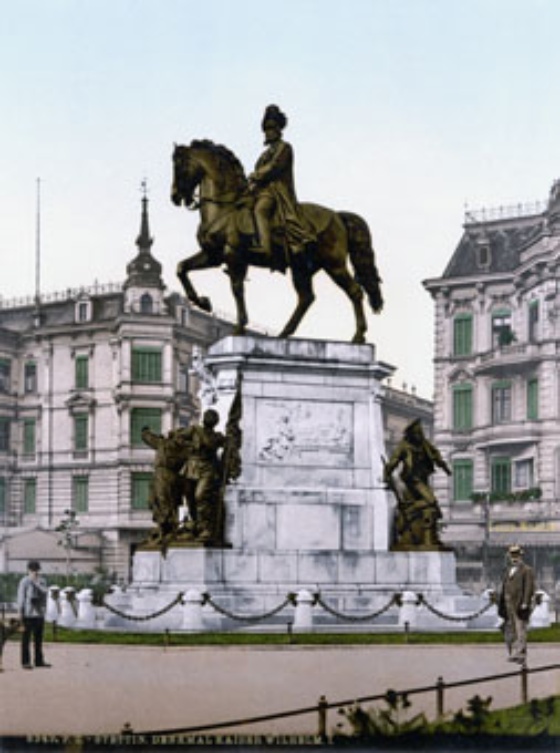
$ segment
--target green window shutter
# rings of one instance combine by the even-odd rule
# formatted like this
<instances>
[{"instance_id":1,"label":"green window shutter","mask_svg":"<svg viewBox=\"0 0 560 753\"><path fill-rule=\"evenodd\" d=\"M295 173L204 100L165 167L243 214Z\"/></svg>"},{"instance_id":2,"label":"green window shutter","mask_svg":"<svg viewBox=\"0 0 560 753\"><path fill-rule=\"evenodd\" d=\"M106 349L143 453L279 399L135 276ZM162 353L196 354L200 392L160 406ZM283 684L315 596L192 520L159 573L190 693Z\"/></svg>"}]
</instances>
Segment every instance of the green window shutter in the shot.
<instances>
[{"instance_id":1,"label":"green window shutter","mask_svg":"<svg viewBox=\"0 0 560 753\"><path fill-rule=\"evenodd\" d=\"M76 389L87 389L89 386L89 357L81 355L75 357L75 385Z\"/></svg>"},{"instance_id":2,"label":"green window shutter","mask_svg":"<svg viewBox=\"0 0 560 753\"><path fill-rule=\"evenodd\" d=\"M458 460L453 462L453 497L455 501L464 500L469 500L473 492L473 464L472 460L464 459L466 460Z\"/></svg>"},{"instance_id":3,"label":"green window shutter","mask_svg":"<svg viewBox=\"0 0 560 753\"><path fill-rule=\"evenodd\" d=\"M88 447L88 414L80 414L75 416L74 417L74 451L87 451Z\"/></svg>"},{"instance_id":4,"label":"green window shutter","mask_svg":"<svg viewBox=\"0 0 560 753\"><path fill-rule=\"evenodd\" d=\"M453 429L459 431L463 431L472 429L473 398L472 400L473 390L472 385L458 385L453 388Z\"/></svg>"},{"instance_id":5,"label":"green window shutter","mask_svg":"<svg viewBox=\"0 0 560 753\"><path fill-rule=\"evenodd\" d=\"M24 479L24 514L34 514L36 511L36 479Z\"/></svg>"},{"instance_id":6,"label":"green window shutter","mask_svg":"<svg viewBox=\"0 0 560 753\"><path fill-rule=\"evenodd\" d=\"M89 506L89 476L75 476L73 479L73 509L79 513L84 513L88 512Z\"/></svg>"},{"instance_id":7,"label":"green window shutter","mask_svg":"<svg viewBox=\"0 0 560 753\"><path fill-rule=\"evenodd\" d=\"M138 383L160 383L162 380L162 352L160 348L134 347L132 351L132 381Z\"/></svg>"},{"instance_id":8,"label":"green window shutter","mask_svg":"<svg viewBox=\"0 0 560 753\"><path fill-rule=\"evenodd\" d=\"M23 425L23 454L34 454L36 449L36 423L35 419L25 419Z\"/></svg>"},{"instance_id":9,"label":"green window shutter","mask_svg":"<svg viewBox=\"0 0 560 753\"><path fill-rule=\"evenodd\" d=\"M459 314L454 318L453 333L453 352L454 356L464 356L472 354L472 314Z\"/></svg>"},{"instance_id":10,"label":"green window shutter","mask_svg":"<svg viewBox=\"0 0 560 753\"><path fill-rule=\"evenodd\" d=\"M149 509L149 502L151 485L153 477L151 473L138 472L131 474L131 508L135 510L145 510Z\"/></svg>"},{"instance_id":11,"label":"green window shutter","mask_svg":"<svg viewBox=\"0 0 560 753\"><path fill-rule=\"evenodd\" d=\"M497 496L498 498L510 494L512 490L512 467L510 458L496 458L492 460L491 471L491 492Z\"/></svg>"},{"instance_id":12,"label":"green window shutter","mask_svg":"<svg viewBox=\"0 0 560 753\"><path fill-rule=\"evenodd\" d=\"M148 426L152 432L157 434L161 433L161 424L162 418L161 413L161 409L153 408L134 408L131 412L131 424L130 428L131 442L132 446L145 446L142 440L141 433L143 427Z\"/></svg>"},{"instance_id":13,"label":"green window shutter","mask_svg":"<svg viewBox=\"0 0 560 753\"><path fill-rule=\"evenodd\" d=\"M534 378L527 381L527 420L537 420L539 416L539 383L537 378Z\"/></svg>"}]
</instances>

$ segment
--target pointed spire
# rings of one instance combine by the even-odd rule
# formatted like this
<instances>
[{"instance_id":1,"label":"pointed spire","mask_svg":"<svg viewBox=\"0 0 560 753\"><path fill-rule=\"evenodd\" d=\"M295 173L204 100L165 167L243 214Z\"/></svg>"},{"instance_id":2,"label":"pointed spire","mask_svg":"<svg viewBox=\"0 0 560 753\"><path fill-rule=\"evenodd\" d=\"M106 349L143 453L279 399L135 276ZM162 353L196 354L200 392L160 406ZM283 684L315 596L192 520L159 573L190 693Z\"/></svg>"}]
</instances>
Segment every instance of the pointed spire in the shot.
<instances>
[{"instance_id":1,"label":"pointed spire","mask_svg":"<svg viewBox=\"0 0 560 753\"><path fill-rule=\"evenodd\" d=\"M153 238L150 237L148 211L147 182L145 178L141 183L142 199L142 209L140 233L136 240L136 244L140 250L149 252L153 243Z\"/></svg>"},{"instance_id":2,"label":"pointed spire","mask_svg":"<svg viewBox=\"0 0 560 753\"><path fill-rule=\"evenodd\" d=\"M138 248L138 254L127 266L127 279L124 287L155 287L163 289L164 285L161 278L162 266L151 254L151 248L153 244L153 239L150 235L148 211L147 185L145 179L141 183L142 199L142 208L140 228L140 232L136 240L136 244Z\"/></svg>"}]
</instances>

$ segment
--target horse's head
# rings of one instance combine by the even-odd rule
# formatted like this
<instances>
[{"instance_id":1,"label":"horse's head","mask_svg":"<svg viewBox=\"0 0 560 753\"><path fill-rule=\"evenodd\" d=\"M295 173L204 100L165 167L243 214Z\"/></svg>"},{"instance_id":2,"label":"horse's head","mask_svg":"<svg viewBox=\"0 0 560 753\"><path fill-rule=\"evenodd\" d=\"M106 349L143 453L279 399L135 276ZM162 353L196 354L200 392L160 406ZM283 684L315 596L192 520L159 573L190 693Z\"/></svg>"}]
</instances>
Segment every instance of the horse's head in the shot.
<instances>
[{"instance_id":1,"label":"horse's head","mask_svg":"<svg viewBox=\"0 0 560 753\"><path fill-rule=\"evenodd\" d=\"M230 203L246 190L247 183L242 165L232 152L224 146L215 144L208 140L195 140L188 146L175 145L173 154L174 176L171 197L172 201L177 205L184 203L188 207L194 203L194 189L204 180L205 182L205 194L200 201L213 201L218 204Z\"/></svg>"},{"instance_id":2,"label":"horse's head","mask_svg":"<svg viewBox=\"0 0 560 753\"><path fill-rule=\"evenodd\" d=\"M173 181L171 193L171 199L174 204L179 206L183 203L188 207L194 203L194 190L199 183L202 177L201 171L192 156L190 147L179 145L175 145L173 153Z\"/></svg>"}]
</instances>

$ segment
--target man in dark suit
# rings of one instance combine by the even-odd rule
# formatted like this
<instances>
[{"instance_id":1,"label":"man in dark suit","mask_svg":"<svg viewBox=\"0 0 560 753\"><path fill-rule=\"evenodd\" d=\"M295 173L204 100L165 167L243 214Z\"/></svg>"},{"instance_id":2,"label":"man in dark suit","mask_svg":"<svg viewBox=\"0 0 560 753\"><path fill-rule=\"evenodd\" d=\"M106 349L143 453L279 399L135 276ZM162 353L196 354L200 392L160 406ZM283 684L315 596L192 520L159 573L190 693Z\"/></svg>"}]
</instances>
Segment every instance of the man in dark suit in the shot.
<instances>
[{"instance_id":1,"label":"man in dark suit","mask_svg":"<svg viewBox=\"0 0 560 753\"><path fill-rule=\"evenodd\" d=\"M535 591L534 574L533 569L523 562L523 549L518 545L513 545L508 548L508 563L503 575L498 610L499 616L504 619L504 635L509 652L509 661L524 664L526 660L527 646L527 629L534 600Z\"/></svg>"}]
</instances>

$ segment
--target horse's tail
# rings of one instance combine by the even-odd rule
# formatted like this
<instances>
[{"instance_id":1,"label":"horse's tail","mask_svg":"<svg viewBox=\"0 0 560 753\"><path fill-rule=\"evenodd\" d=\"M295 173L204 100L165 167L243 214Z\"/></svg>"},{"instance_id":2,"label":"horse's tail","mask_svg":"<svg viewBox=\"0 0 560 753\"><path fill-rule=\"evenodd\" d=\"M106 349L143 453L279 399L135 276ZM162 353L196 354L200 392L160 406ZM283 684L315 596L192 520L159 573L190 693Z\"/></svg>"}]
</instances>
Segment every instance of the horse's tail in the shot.
<instances>
[{"instance_id":1,"label":"horse's tail","mask_svg":"<svg viewBox=\"0 0 560 753\"><path fill-rule=\"evenodd\" d=\"M381 289L381 280L375 262L375 254L372 244L371 235L367 223L359 216L353 213L343 211L338 213L344 224L348 234L348 245L350 257L355 273L356 280L366 292L372 309L375 313L379 313L383 307L383 299Z\"/></svg>"}]
</instances>

